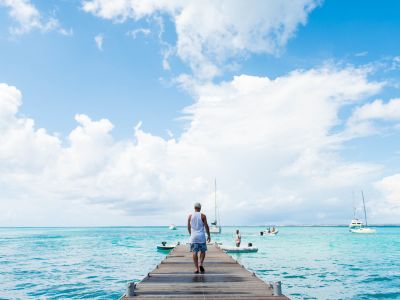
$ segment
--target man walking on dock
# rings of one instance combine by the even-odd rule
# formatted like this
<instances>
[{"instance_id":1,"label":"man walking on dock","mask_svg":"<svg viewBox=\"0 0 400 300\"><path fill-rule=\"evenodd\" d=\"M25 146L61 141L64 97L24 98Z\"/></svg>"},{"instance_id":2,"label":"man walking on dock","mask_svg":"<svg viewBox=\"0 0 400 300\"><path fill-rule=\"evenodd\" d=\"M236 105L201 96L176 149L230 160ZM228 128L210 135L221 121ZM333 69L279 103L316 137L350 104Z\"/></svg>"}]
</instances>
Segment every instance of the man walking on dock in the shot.
<instances>
[{"instance_id":1,"label":"man walking on dock","mask_svg":"<svg viewBox=\"0 0 400 300\"><path fill-rule=\"evenodd\" d=\"M206 215L200 212L201 208L201 203L195 203L194 208L195 212L189 215L188 220L188 229L190 236L190 250L193 254L193 259L195 266L195 273L204 273L205 271L203 264L207 250L206 241L209 242L211 241L209 227L207 221ZM200 264L199 261L198 252L200 252ZM205 230L207 234L207 241L205 235Z\"/></svg>"}]
</instances>

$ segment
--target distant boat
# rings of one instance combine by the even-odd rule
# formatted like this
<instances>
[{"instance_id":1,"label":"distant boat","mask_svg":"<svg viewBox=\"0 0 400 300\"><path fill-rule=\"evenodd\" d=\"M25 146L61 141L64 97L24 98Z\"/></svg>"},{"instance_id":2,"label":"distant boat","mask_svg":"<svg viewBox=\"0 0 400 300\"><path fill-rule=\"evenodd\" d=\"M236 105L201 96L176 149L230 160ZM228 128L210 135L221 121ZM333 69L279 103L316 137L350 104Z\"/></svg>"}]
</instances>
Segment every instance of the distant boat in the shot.
<instances>
[{"instance_id":1,"label":"distant boat","mask_svg":"<svg viewBox=\"0 0 400 300\"><path fill-rule=\"evenodd\" d=\"M217 201L216 192L217 188L216 183L216 178L215 181L215 208L214 220L215 221L211 222L210 231L210 233L216 234L220 234L222 230L221 231L221 226L218 225L217 216Z\"/></svg>"},{"instance_id":2,"label":"distant boat","mask_svg":"<svg viewBox=\"0 0 400 300\"><path fill-rule=\"evenodd\" d=\"M177 227L173 224L172 223L169 227L170 230L177 230Z\"/></svg>"},{"instance_id":3,"label":"distant boat","mask_svg":"<svg viewBox=\"0 0 400 300\"><path fill-rule=\"evenodd\" d=\"M171 250L175 248L176 246L180 244L179 242L177 243L170 244L166 242L162 242L161 245L157 245L157 250Z\"/></svg>"},{"instance_id":4,"label":"distant boat","mask_svg":"<svg viewBox=\"0 0 400 300\"><path fill-rule=\"evenodd\" d=\"M363 192L362 190L361 192L363 204L364 214L365 220L365 224L364 226L363 222L356 218L356 210L354 207L354 213L353 218L349 226L349 231L353 233L365 234L376 233L376 230L368 227L367 221L367 217L365 203Z\"/></svg>"},{"instance_id":5,"label":"distant boat","mask_svg":"<svg viewBox=\"0 0 400 300\"><path fill-rule=\"evenodd\" d=\"M263 236L276 236L278 234L279 230L274 227L276 226L272 226L272 230L270 227L266 230L260 232L260 235Z\"/></svg>"},{"instance_id":6,"label":"distant boat","mask_svg":"<svg viewBox=\"0 0 400 300\"><path fill-rule=\"evenodd\" d=\"M258 248L252 246L252 243L249 243L247 247L245 246L238 247L234 246L222 246L221 248L224 252L229 253L253 253L258 252Z\"/></svg>"}]
</instances>

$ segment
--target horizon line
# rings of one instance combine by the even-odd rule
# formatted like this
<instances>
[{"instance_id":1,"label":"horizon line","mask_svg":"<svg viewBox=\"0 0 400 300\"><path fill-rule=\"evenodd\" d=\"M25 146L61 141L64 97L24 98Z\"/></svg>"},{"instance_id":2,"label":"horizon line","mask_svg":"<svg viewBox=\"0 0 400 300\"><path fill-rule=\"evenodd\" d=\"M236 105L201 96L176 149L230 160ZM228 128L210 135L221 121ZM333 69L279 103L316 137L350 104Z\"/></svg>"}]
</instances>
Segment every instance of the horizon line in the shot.
<instances>
[{"instance_id":1,"label":"horizon line","mask_svg":"<svg viewBox=\"0 0 400 300\"><path fill-rule=\"evenodd\" d=\"M22 225L20 226L0 226L0 229L15 228L133 228L138 227L136 228L145 227L169 227L169 225L90 225L82 226L76 225L54 226L50 225L46 226L36 226ZM225 225L220 227L269 227L273 226L278 227L348 227L348 224L288 224L282 225L274 224L269 225ZM398 224L371 224L367 227L400 227L400 223ZM187 227L187 225L174 225L177 227Z\"/></svg>"}]
</instances>

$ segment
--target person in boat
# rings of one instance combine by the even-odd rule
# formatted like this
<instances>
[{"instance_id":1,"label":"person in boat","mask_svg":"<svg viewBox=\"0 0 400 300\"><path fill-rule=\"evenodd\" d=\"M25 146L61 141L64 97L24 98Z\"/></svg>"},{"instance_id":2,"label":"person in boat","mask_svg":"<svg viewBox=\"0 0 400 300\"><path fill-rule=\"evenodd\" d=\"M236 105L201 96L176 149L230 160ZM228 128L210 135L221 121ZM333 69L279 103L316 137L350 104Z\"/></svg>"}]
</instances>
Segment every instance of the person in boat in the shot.
<instances>
[{"instance_id":1,"label":"person in boat","mask_svg":"<svg viewBox=\"0 0 400 300\"><path fill-rule=\"evenodd\" d=\"M200 212L201 210L201 203L195 203L194 208L194 213L190 214L188 218L188 231L190 235L190 251L192 252L193 260L195 267L195 273L203 272L204 274L205 270L203 265L206 254L207 249L206 242L210 242L211 240L209 227L207 221L206 215ZM207 238L206 240L205 231L207 234Z\"/></svg>"},{"instance_id":2,"label":"person in boat","mask_svg":"<svg viewBox=\"0 0 400 300\"><path fill-rule=\"evenodd\" d=\"M237 228L236 233L236 237L235 241L236 247L240 247L241 241L241 236L239 231Z\"/></svg>"},{"instance_id":3,"label":"person in boat","mask_svg":"<svg viewBox=\"0 0 400 300\"><path fill-rule=\"evenodd\" d=\"M275 233L275 227L272 227L272 231L270 232Z\"/></svg>"}]
</instances>

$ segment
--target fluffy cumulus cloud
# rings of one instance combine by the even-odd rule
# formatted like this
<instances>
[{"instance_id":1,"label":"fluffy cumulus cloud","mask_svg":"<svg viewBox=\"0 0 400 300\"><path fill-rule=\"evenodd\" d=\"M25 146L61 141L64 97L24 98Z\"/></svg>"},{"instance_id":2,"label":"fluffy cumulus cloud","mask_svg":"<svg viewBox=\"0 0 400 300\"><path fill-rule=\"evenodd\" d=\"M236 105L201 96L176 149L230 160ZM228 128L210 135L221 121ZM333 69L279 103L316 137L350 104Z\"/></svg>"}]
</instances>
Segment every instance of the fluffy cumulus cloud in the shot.
<instances>
[{"instance_id":1,"label":"fluffy cumulus cloud","mask_svg":"<svg viewBox=\"0 0 400 300\"><path fill-rule=\"evenodd\" d=\"M400 174L396 174L394 175L388 176L383 178L383 179L376 183L377 187L383 190L386 194L387 195L386 200L390 203L392 203L396 205L399 210L400 208L400 184L399 186L400 178Z\"/></svg>"},{"instance_id":2,"label":"fluffy cumulus cloud","mask_svg":"<svg viewBox=\"0 0 400 300\"><path fill-rule=\"evenodd\" d=\"M380 215L381 218L387 220L386 223L392 222L393 224L397 224L400 212L400 184L399 186L400 178L400 173L398 173L393 175L387 176L380 180L375 183L375 187L384 195L384 201L378 204L376 208L377 211L376 214Z\"/></svg>"},{"instance_id":3,"label":"fluffy cumulus cloud","mask_svg":"<svg viewBox=\"0 0 400 300\"><path fill-rule=\"evenodd\" d=\"M17 25L10 28L10 33L18 35L27 33L32 30L37 29L43 32L46 32L52 30L58 30L61 34L66 35L72 35L72 30L66 30L60 26L59 21L53 17L45 19L36 7L28 0L0 0L0 6L3 6L9 9L9 16L15 21Z\"/></svg>"},{"instance_id":4,"label":"fluffy cumulus cloud","mask_svg":"<svg viewBox=\"0 0 400 300\"><path fill-rule=\"evenodd\" d=\"M388 101L384 101L380 99L375 100L356 107L353 111L351 116L347 121L347 132L343 135L354 136L367 136L373 134L378 134L388 129L393 129L396 131L400 126L400 99L395 98Z\"/></svg>"},{"instance_id":5,"label":"fluffy cumulus cloud","mask_svg":"<svg viewBox=\"0 0 400 300\"><path fill-rule=\"evenodd\" d=\"M209 79L220 74L222 69L229 67L229 58L242 57L250 53L262 53L277 54L287 42L295 33L298 26L306 23L308 14L319 4L320 0L285 0L279 1L265 0L238 1L234 0L206 1L193 1L180 0L164 1L154 0L150 1L130 0L89 0L83 2L83 10L99 17L119 22L123 22L130 18L136 20L149 17L156 17L155 20L159 20L159 16L167 15L175 25L177 39L174 51L182 61L188 64L198 78ZM167 53L170 55L170 48Z\"/></svg>"},{"instance_id":6,"label":"fluffy cumulus cloud","mask_svg":"<svg viewBox=\"0 0 400 300\"><path fill-rule=\"evenodd\" d=\"M217 178L221 219L226 224L260 224L268 222L287 223L309 223L311 219L318 223L341 222L349 216L352 205L349 195L354 187L381 181L379 188L386 190L379 201L396 206L396 179L389 177L382 179L382 166L369 163L346 161L339 152L346 139L343 135L347 120L339 119L340 110L349 105L356 105L381 89L381 84L367 80L366 71L350 68L342 69L328 68L299 71L274 79L242 75L223 83L196 85L196 102L184 111L188 127L179 137L166 139L145 132L137 124L132 140L115 140L112 135L113 124L107 119L91 120L87 115L76 115L77 126L65 140L35 127L33 120L19 116L18 111L21 101L21 94L16 88L4 84L0 85L0 185L2 189L0 219L6 224L24 224L24 220L30 220L37 225L50 220L54 224L167 224L171 222L182 224L194 200L203 202L206 212L212 212L213 179ZM342 130L331 130L342 123ZM29 207L18 214L20 206Z\"/></svg>"},{"instance_id":7,"label":"fluffy cumulus cloud","mask_svg":"<svg viewBox=\"0 0 400 300\"><path fill-rule=\"evenodd\" d=\"M376 100L372 103L368 103L356 109L351 120L351 121L356 122L371 120L378 120L380 119L396 121L396 120L400 120L400 99L391 99L389 102L385 103L381 100Z\"/></svg>"}]
</instances>

